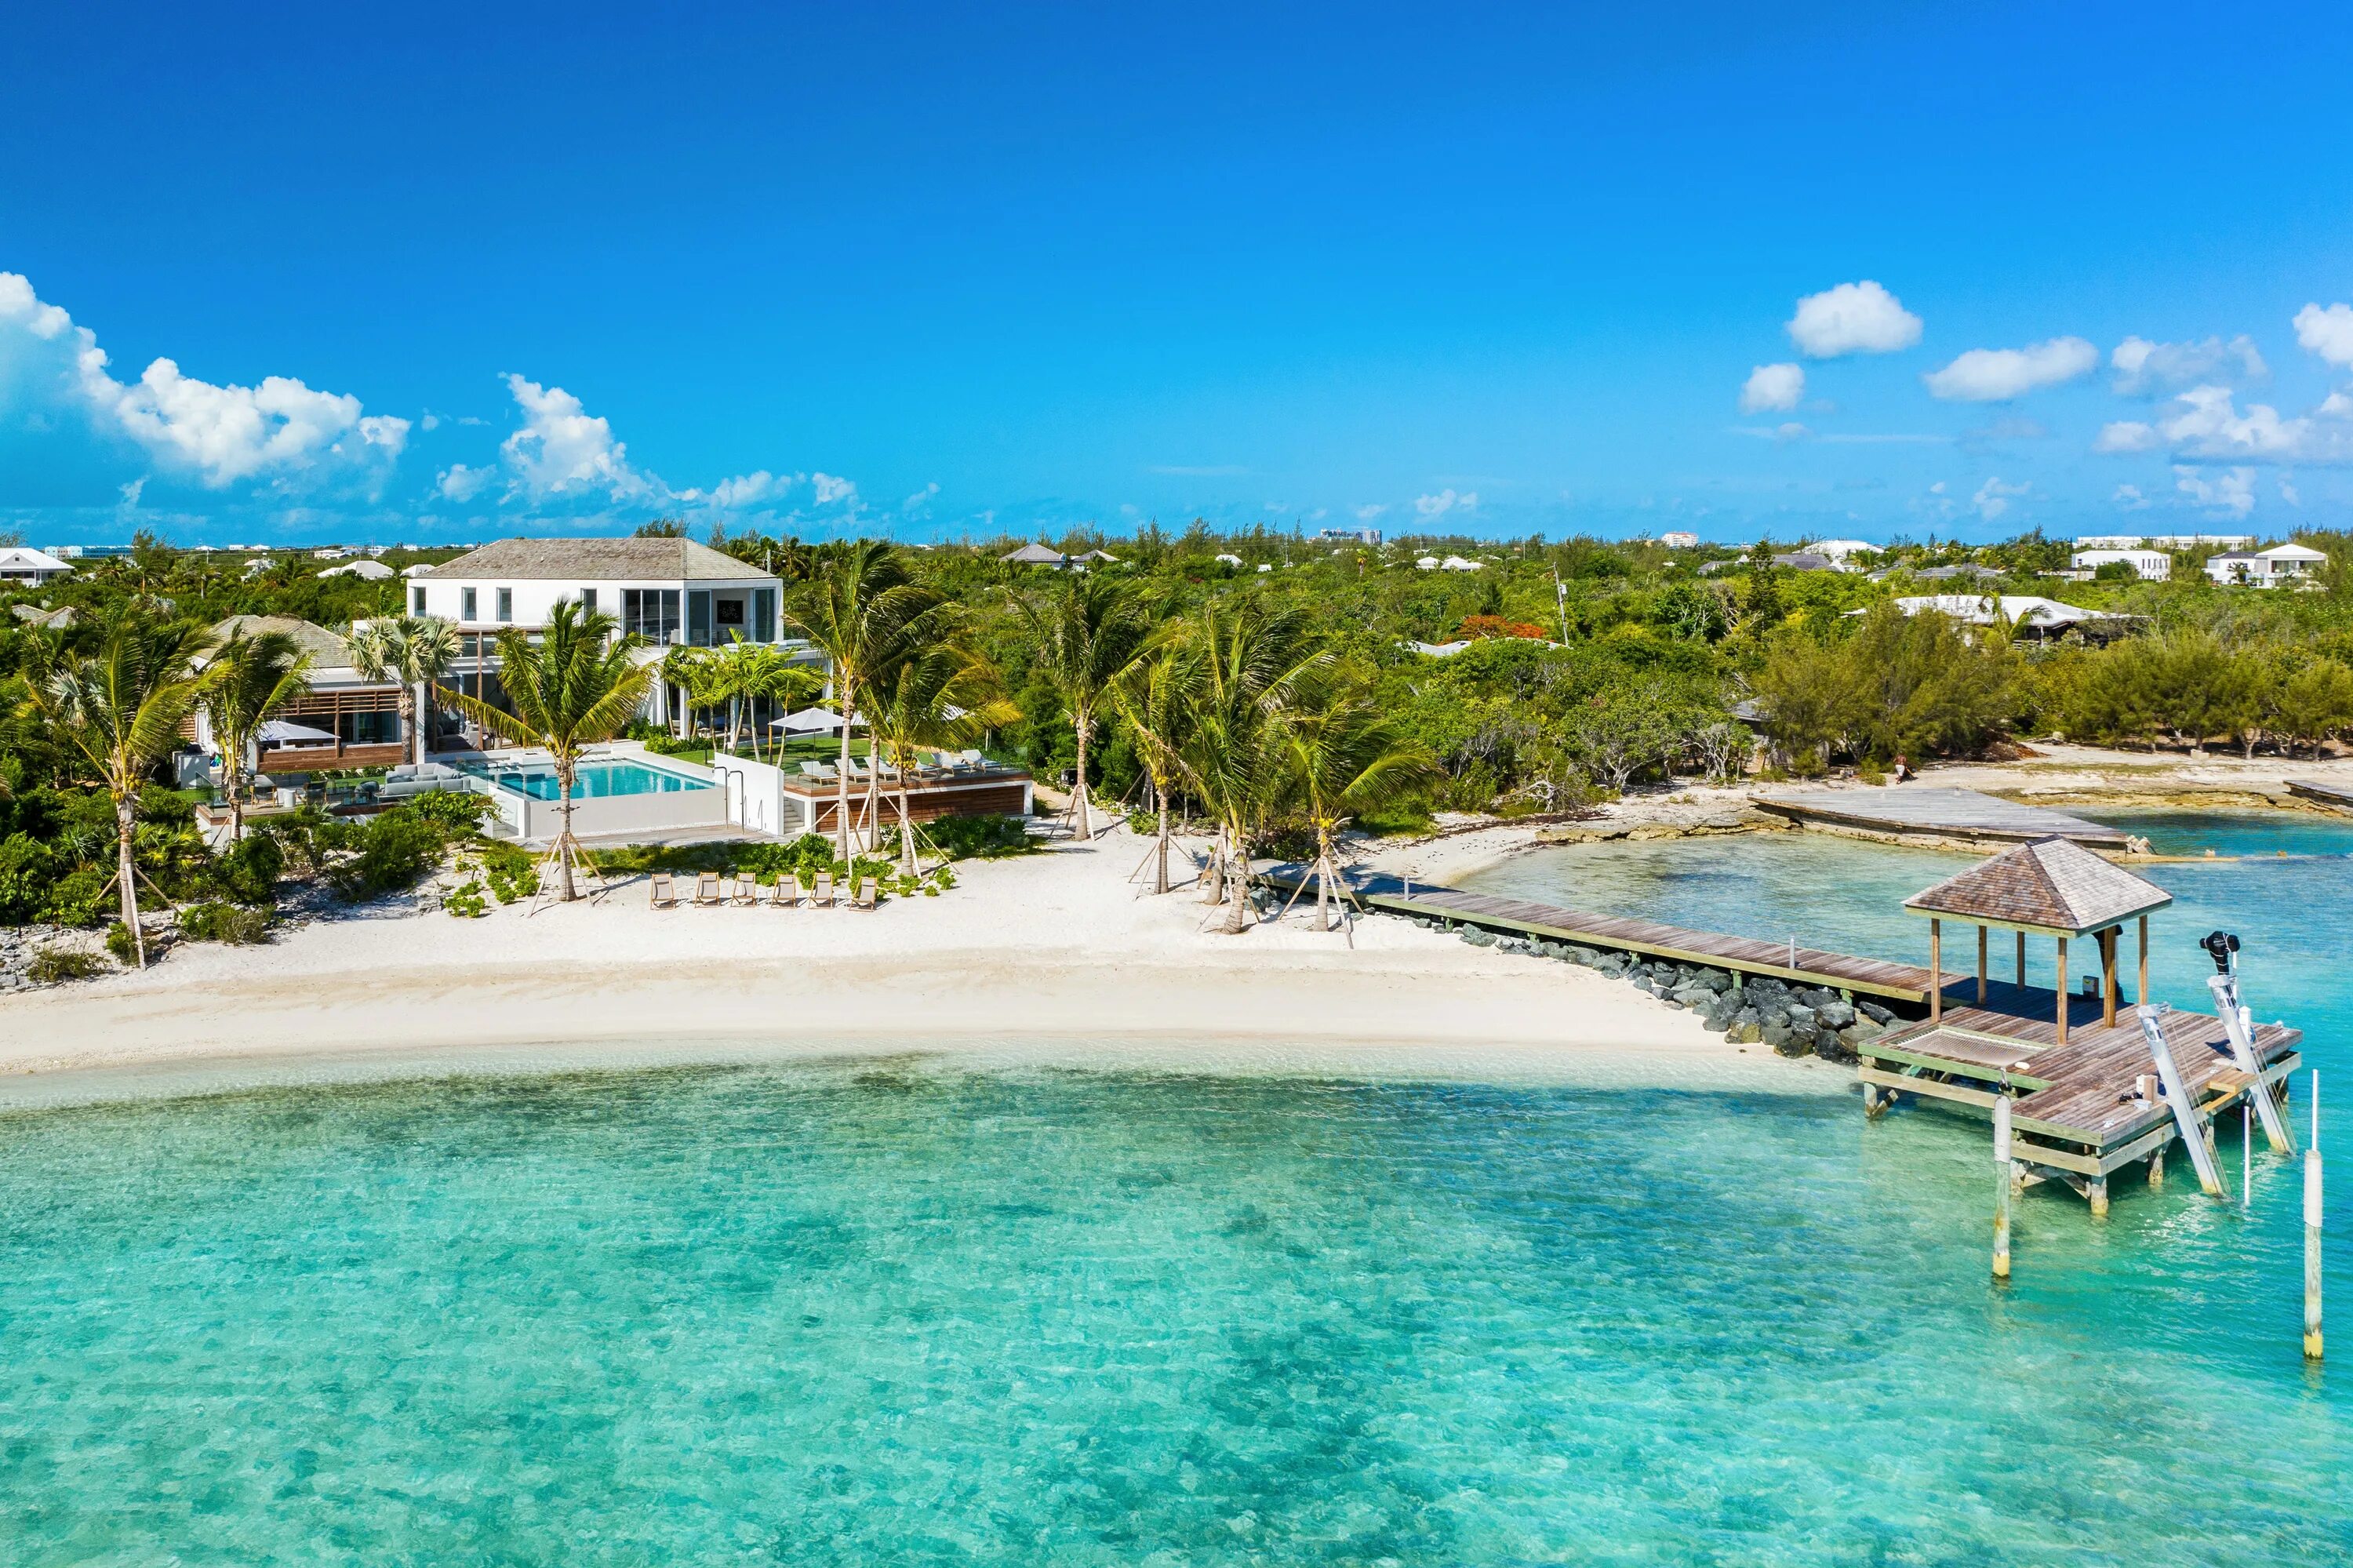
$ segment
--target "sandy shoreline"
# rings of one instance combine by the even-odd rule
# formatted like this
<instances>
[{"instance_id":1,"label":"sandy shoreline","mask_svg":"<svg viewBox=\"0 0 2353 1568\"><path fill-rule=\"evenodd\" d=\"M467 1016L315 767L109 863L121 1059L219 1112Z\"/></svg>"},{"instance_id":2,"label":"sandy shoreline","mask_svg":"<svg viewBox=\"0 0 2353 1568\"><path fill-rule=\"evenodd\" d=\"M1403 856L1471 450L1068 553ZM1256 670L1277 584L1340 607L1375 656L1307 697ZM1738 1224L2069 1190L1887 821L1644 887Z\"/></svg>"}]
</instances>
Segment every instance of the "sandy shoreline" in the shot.
<instances>
[{"instance_id":1,"label":"sandy shoreline","mask_svg":"<svg viewBox=\"0 0 2353 1568\"><path fill-rule=\"evenodd\" d=\"M1310 928L1303 916L1235 938L1200 927L1216 917L1189 891L1148 897L1128 878L1145 846L1117 827L1097 841L1015 861L966 863L952 894L895 902L878 911L649 907L642 883L625 883L606 902L461 920L406 904L295 927L264 948L186 945L151 971L0 999L0 1107L335 1075L617 1065L638 1061L782 1059L923 1052L1057 1065L1679 1083L1811 1090L1844 1075L1737 1048L1650 996L1577 967L1481 948L1387 917L1359 923L1354 946ZM2029 763L1936 768L1933 781L2076 802L2239 805L2273 797L2282 777L2353 778L2353 764L2159 758L2079 748ZM1665 836L1788 826L1746 806L1747 789L1688 789L1621 800L1568 834L1557 825L1502 824L1371 849L1366 863L1440 884L1572 836Z\"/></svg>"},{"instance_id":2,"label":"sandy shoreline","mask_svg":"<svg viewBox=\"0 0 2353 1568\"><path fill-rule=\"evenodd\" d=\"M1091 845L959 868L963 885L944 896L897 901L873 912L723 907L652 910L641 884L625 884L602 905L498 909L481 921L389 910L301 926L264 948L181 947L151 971L0 1000L0 1105L53 1097L26 1082L62 1075L140 1093L139 1075L189 1083L203 1071L268 1077L299 1063L399 1061L417 1069L483 1054L584 1066L636 1054L785 1056L921 1050L1053 1063L1490 1076L1640 1075L1689 1080L1703 1063L1752 1086L1775 1078L1823 1076L1735 1046L1647 995L1577 967L1478 948L1391 918L1361 921L1353 948L1293 918L1236 938L1198 928L1210 914L1189 891L1149 898L1125 879L1142 847L1122 829Z\"/></svg>"}]
</instances>

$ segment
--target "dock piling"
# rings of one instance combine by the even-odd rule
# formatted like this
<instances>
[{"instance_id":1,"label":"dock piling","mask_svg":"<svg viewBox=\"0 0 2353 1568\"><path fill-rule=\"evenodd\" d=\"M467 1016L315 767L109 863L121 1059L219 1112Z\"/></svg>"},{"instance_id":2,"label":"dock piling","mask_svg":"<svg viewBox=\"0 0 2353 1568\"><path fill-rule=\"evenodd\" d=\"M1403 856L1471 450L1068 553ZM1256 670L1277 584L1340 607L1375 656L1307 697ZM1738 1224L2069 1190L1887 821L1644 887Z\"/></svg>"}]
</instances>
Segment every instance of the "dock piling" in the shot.
<instances>
[{"instance_id":1,"label":"dock piling","mask_svg":"<svg viewBox=\"0 0 2353 1568\"><path fill-rule=\"evenodd\" d=\"M1994 1280L2006 1282L2010 1277L2010 1209L2013 1182L2010 1098L2006 1095L1997 1095L1993 1103L1994 1138L1994 1162L1997 1178L1997 1192L1991 1270Z\"/></svg>"},{"instance_id":2,"label":"dock piling","mask_svg":"<svg viewBox=\"0 0 2353 1568\"><path fill-rule=\"evenodd\" d=\"M2311 1136L2305 1155L2304 1219L2305 1223L2304 1357L2316 1362L2323 1359L2321 1230L2323 1205L2322 1167L2318 1136L2319 1121L2317 1072L2309 1078L2312 1101Z\"/></svg>"}]
</instances>

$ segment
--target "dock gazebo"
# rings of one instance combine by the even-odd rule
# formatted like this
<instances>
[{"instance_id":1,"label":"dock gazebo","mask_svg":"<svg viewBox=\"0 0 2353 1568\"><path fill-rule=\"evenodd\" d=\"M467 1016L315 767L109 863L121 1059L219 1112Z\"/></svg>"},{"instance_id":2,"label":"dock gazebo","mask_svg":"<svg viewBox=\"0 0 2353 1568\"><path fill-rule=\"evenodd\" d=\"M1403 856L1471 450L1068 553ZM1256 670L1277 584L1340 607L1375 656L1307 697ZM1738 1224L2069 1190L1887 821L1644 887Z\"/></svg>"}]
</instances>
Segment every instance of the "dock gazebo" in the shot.
<instances>
[{"instance_id":1,"label":"dock gazebo","mask_svg":"<svg viewBox=\"0 0 2353 1568\"><path fill-rule=\"evenodd\" d=\"M1930 974L1942 978L1942 924L1949 918L1978 926L1976 1001L1981 1008L1987 1001L1989 931L1997 927L2017 933L2017 985L2026 987L2028 936L2051 936L2056 942L2056 1044L2068 1043L2068 943L2088 937L2097 941L2101 957L2102 1026L2115 1026L2118 1001L2117 954L2125 923L2137 922L2138 947L2137 1001L2147 1001L2148 959L2147 915L2172 903L2166 891L2063 838L2051 836L2004 853L1912 896L1904 907L1930 919ZM1931 1024L1942 1020L1944 989L1938 984L1929 997Z\"/></svg>"}]
</instances>

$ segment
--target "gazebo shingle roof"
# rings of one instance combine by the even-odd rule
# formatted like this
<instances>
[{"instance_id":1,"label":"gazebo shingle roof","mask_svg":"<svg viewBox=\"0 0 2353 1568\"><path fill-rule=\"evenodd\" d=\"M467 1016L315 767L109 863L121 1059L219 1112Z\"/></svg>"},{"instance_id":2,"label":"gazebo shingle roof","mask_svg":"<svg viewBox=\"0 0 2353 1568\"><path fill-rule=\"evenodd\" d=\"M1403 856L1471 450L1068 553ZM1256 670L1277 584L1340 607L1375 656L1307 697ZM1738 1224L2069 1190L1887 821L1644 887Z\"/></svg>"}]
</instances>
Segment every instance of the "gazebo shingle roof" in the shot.
<instances>
[{"instance_id":1,"label":"gazebo shingle roof","mask_svg":"<svg viewBox=\"0 0 2353 1568\"><path fill-rule=\"evenodd\" d=\"M2082 936L2171 904L2169 894L2064 838L2040 840L1997 855L1906 900L1905 907L1917 914Z\"/></svg>"}]
</instances>

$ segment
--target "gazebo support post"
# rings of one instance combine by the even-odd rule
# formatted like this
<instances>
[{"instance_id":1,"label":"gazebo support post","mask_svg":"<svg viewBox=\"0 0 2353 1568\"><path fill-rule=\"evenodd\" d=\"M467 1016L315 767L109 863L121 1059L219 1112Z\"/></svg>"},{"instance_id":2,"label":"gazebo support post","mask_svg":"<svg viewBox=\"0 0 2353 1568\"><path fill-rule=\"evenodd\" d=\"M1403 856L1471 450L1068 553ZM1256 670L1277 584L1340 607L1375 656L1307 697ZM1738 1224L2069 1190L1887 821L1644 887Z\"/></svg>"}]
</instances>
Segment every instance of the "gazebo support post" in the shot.
<instances>
[{"instance_id":1,"label":"gazebo support post","mask_svg":"<svg viewBox=\"0 0 2353 1568\"><path fill-rule=\"evenodd\" d=\"M1941 958L1941 920L1932 917L1930 921L1930 1022L1934 1023L1941 1021L1942 979Z\"/></svg>"},{"instance_id":2,"label":"gazebo support post","mask_svg":"<svg viewBox=\"0 0 2353 1568\"><path fill-rule=\"evenodd\" d=\"M1987 927L1981 924L1978 927L1977 977L1976 1001L1980 1008L1986 1005L1988 998L1988 950L1989 934Z\"/></svg>"},{"instance_id":3,"label":"gazebo support post","mask_svg":"<svg viewBox=\"0 0 2353 1568\"><path fill-rule=\"evenodd\" d=\"M2148 1001L2148 918L2145 914L2137 917L2138 969L2137 1001L2145 1006Z\"/></svg>"},{"instance_id":4,"label":"gazebo support post","mask_svg":"<svg viewBox=\"0 0 2353 1568\"><path fill-rule=\"evenodd\" d=\"M2056 1012L2056 1044L2063 1045L2067 1043L2069 1000L2067 988L2069 976L2068 957L2068 938L2063 935L2056 938L2056 958L2057 969L2055 978Z\"/></svg>"},{"instance_id":5,"label":"gazebo support post","mask_svg":"<svg viewBox=\"0 0 2353 1568\"><path fill-rule=\"evenodd\" d=\"M2099 937L2103 960L2103 1027L2115 1027L2118 997L2117 959L2121 936L2121 927L2112 927L2101 932Z\"/></svg>"},{"instance_id":6,"label":"gazebo support post","mask_svg":"<svg viewBox=\"0 0 2353 1568\"><path fill-rule=\"evenodd\" d=\"M2021 929L2016 933L2016 981L2022 990L2027 984L2027 934Z\"/></svg>"}]
</instances>

